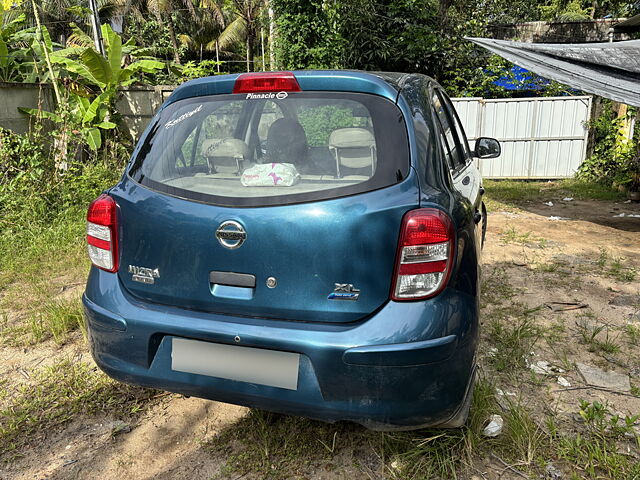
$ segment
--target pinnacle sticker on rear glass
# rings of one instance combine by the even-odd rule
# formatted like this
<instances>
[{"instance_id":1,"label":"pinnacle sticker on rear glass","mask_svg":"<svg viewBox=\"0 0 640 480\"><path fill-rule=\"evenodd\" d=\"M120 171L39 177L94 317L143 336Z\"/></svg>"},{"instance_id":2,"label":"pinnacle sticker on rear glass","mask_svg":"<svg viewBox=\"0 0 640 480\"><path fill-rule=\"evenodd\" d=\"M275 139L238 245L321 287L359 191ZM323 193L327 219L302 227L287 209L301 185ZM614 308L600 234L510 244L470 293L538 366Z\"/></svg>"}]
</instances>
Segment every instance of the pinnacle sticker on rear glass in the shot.
<instances>
[{"instance_id":1,"label":"pinnacle sticker on rear glass","mask_svg":"<svg viewBox=\"0 0 640 480\"><path fill-rule=\"evenodd\" d=\"M166 129L168 129L193 116L195 114L201 111L203 106L201 103L200 105L193 110L186 113L180 116L173 120L168 121L165 125L164 125Z\"/></svg>"},{"instance_id":2,"label":"pinnacle sticker on rear glass","mask_svg":"<svg viewBox=\"0 0 640 480\"><path fill-rule=\"evenodd\" d=\"M275 99L282 100L288 98L288 93L284 91L281 91L276 93L272 92L264 93L247 93L245 98L246 100L263 99Z\"/></svg>"}]
</instances>

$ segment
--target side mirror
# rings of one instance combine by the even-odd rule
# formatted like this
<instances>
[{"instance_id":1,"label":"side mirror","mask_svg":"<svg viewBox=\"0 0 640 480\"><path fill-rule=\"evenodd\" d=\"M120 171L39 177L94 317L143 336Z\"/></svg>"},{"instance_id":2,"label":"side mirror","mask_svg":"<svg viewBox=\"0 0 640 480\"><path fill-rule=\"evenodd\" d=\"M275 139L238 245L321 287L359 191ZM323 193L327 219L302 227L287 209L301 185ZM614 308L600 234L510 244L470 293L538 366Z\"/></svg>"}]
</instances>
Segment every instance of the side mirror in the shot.
<instances>
[{"instance_id":1,"label":"side mirror","mask_svg":"<svg viewBox=\"0 0 640 480\"><path fill-rule=\"evenodd\" d=\"M475 158L484 159L496 158L500 156L501 152L501 148L500 144L496 139L492 138L484 137L479 137L476 141L473 154Z\"/></svg>"}]
</instances>

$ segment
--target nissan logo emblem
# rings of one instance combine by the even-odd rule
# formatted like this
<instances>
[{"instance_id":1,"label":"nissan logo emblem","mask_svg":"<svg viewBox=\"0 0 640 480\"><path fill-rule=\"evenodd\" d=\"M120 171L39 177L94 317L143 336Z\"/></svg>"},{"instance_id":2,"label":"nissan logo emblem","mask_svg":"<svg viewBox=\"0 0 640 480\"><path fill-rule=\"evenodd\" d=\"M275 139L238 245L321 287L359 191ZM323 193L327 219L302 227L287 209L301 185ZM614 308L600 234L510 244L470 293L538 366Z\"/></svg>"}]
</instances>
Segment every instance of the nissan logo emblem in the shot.
<instances>
[{"instance_id":1,"label":"nissan logo emblem","mask_svg":"<svg viewBox=\"0 0 640 480\"><path fill-rule=\"evenodd\" d=\"M240 247L246 239L247 235L243 227L238 222L229 220L222 223L215 232L215 236L223 247L233 249Z\"/></svg>"}]
</instances>

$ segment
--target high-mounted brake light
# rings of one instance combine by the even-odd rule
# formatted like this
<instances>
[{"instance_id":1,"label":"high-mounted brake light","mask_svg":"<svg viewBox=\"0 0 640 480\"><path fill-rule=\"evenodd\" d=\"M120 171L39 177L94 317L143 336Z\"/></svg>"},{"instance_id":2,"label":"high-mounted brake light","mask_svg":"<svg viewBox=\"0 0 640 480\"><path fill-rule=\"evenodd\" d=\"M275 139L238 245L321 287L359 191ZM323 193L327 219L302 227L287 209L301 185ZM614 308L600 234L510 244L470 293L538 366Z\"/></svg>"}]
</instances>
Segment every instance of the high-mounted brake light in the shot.
<instances>
[{"instance_id":1,"label":"high-mounted brake light","mask_svg":"<svg viewBox=\"0 0 640 480\"><path fill-rule=\"evenodd\" d=\"M117 205L114 199L107 195L103 194L91 203L88 210L87 217L87 241L89 257L94 265L99 268L109 272L117 272L118 268L117 219Z\"/></svg>"},{"instance_id":2,"label":"high-mounted brake light","mask_svg":"<svg viewBox=\"0 0 640 480\"><path fill-rule=\"evenodd\" d=\"M443 212L437 209L429 208L423 208L410 211L404 215L400 234L393 285L392 284L391 298L396 301L421 300L437 295L443 290L447 283L451 273L454 250L454 232L453 225L449 217Z\"/></svg>"},{"instance_id":3,"label":"high-mounted brake light","mask_svg":"<svg viewBox=\"0 0 640 480\"><path fill-rule=\"evenodd\" d=\"M292 72L261 72L257 73L247 73L239 75L235 82L233 90L233 94L245 93L268 92L299 92L301 89L296 78Z\"/></svg>"}]
</instances>

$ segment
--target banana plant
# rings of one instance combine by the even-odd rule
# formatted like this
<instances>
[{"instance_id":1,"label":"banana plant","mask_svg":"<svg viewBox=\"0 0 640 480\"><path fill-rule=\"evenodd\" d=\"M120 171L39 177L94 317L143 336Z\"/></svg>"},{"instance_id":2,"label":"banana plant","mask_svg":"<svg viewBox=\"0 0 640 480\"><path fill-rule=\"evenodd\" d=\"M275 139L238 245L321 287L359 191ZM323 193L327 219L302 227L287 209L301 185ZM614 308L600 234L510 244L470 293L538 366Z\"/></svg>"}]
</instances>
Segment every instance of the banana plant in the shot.
<instances>
[{"instance_id":1,"label":"banana plant","mask_svg":"<svg viewBox=\"0 0 640 480\"><path fill-rule=\"evenodd\" d=\"M59 77L74 80L67 83L67 105L60 105L55 112L40 111L36 109L19 108L22 112L51 120L59 125L70 126L74 133L79 133L91 150L96 151L102 146L102 132L117 127L112 119L118 88L130 85L139 79L135 76L140 72L154 73L163 68L165 63L149 58L136 58L130 65L124 65L125 55L135 55L135 47L132 41L122 45L121 37L111 29L110 25L102 25L102 33L105 44L105 56L100 55L87 40L86 35L76 27L74 31L77 46L48 52L51 63L59 67ZM62 136L67 139L67 129L63 128Z\"/></svg>"},{"instance_id":2,"label":"banana plant","mask_svg":"<svg viewBox=\"0 0 640 480\"><path fill-rule=\"evenodd\" d=\"M66 104L66 111L49 112L31 108L20 108L19 110L30 115L37 116L50 120L59 125L63 125L67 124L72 126L73 134L78 135L83 139L91 150L96 151L102 146L102 134L101 130L113 130L117 125L109 120L110 112L105 102L108 95L107 92L99 94L92 102L87 97L69 92Z\"/></svg>"},{"instance_id":3,"label":"banana plant","mask_svg":"<svg viewBox=\"0 0 640 480\"><path fill-rule=\"evenodd\" d=\"M30 59L30 54L28 46L35 35L35 31L23 30L26 19L24 14L17 15L12 17L4 7L4 5L0 4L0 81L11 82L17 82L24 81L30 67L33 63Z\"/></svg>"},{"instance_id":4,"label":"banana plant","mask_svg":"<svg viewBox=\"0 0 640 480\"><path fill-rule=\"evenodd\" d=\"M154 73L165 67L164 63L152 58L137 58L130 64L123 67L125 55L135 54L134 42L130 41L123 45L121 37L113 31L110 25L106 24L101 26L105 47L105 56L100 55L92 46L80 47L72 47L53 52L51 58L52 62L61 66L68 72L76 76L81 82L99 89L101 93L108 93L114 97L117 88L130 85L139 79L135 76L139 73ZM80 37L81 31L75 29L76 38Z\"/></svg>"}]
</instances>

